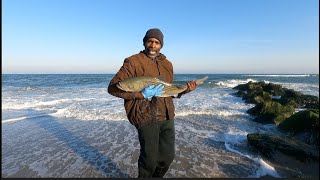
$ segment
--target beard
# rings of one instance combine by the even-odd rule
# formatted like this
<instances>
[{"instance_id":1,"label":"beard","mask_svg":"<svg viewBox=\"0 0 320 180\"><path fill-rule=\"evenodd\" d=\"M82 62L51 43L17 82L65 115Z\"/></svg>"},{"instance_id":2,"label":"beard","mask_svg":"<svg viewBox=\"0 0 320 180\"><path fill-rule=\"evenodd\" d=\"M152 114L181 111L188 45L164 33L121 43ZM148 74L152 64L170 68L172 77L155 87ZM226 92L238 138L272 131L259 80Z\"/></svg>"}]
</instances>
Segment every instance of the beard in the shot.
<instances>
[{"instance_id":1,"label":"beard","mask_svg":"<svg viewBox=\"0 0 320 180\"><path fill-rule=\"evenodd\" d=\"M153 59L157 56L159 55L159 51L155 50L157 49L151 48L147 48L146 50L145 48L146 54L149 58Z\"/></svg>"}]
</instances>

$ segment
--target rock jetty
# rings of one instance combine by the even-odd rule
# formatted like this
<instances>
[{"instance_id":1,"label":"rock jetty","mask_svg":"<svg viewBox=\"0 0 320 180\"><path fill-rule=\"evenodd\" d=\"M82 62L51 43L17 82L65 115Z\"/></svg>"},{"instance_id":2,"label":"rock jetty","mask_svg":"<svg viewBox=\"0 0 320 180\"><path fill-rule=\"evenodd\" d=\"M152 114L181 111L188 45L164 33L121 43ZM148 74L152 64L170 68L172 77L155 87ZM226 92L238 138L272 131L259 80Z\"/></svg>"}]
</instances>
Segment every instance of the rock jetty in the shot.
<instances>
[{"instance_id":1,"label":"rock jetty","mask_svg":"<svg viewBox=\"0 0 320 180\"><path fill-rule=\"evenodd\" d=\"M247 138L249 145L256 149L265 157L272 162L276 164L290 174L290 177L319 177L319 97L310 95L305 95L299 92L281 86L277 84L261 82L253 82L251 81L245 84L241 84L233 88L239 90L234 95L242 98L246 103L256 104L253 108L248 109L247 113L254 116L254 121L265 124L275 124L280 131L284 132L284 136L277 136L270 134L262 134L256 133L248 134ZM297 169L297 164L301 163L303 167Z\"/></svg>"}]
</instances>

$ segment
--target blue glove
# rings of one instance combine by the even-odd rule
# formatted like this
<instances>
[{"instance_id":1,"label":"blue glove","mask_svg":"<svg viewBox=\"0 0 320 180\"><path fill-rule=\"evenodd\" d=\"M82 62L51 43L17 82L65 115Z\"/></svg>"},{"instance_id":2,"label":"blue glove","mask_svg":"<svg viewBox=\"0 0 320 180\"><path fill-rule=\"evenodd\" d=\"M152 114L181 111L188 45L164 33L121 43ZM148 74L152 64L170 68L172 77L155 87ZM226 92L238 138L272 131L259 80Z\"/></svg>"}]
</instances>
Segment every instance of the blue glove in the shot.
<instances>
[{"instance_id":1,"label":"blue glove","mask_svg":"<svg viewBox=\"0 0 320 180\"><path fill-rule=\"evenodd\" d=\"M157 85L156 87L153 85L151 85L142 90L141 92L144 97L144 98L149 99L150 99L154 96L156 96L156 97L161 95L163 93L162 89L165 87L161 84Z\"/></svg>"},{"instance_id":2,"label":"blue glove","mask_svg":"<svg viewBox=\"0 0 320 180\"><path fill-rule=\"evenodd\" d=\"M156 89L157 90L154 95L156 97L162 96L161 95L165 92L163 91L164 85L160 84L158 85L153 89Z\"/></svg>"}]
</instances>

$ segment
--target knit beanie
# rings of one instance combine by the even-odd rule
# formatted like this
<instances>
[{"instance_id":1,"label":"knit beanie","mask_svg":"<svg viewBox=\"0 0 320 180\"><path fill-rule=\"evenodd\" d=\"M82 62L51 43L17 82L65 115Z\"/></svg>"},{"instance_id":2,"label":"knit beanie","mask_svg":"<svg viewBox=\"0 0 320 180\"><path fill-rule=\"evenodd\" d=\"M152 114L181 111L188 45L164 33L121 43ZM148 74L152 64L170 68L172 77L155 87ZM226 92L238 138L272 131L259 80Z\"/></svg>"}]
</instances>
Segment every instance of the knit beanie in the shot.
<instances>
[{"instance_id":1,"label":"knit beanie","mask_svg":"<svg viewBox=\"0 0 320 180\"><path fill-rule=\"evenodd\" d=\"M159 40L161 44L161 47L163 47L163 37L164 37L161 31L159 30L161 29L155 28L151 29L149 29L146 33L143 39L143 43L144 43L150 38L155 38Z\"/></svg>"}]
</instances>

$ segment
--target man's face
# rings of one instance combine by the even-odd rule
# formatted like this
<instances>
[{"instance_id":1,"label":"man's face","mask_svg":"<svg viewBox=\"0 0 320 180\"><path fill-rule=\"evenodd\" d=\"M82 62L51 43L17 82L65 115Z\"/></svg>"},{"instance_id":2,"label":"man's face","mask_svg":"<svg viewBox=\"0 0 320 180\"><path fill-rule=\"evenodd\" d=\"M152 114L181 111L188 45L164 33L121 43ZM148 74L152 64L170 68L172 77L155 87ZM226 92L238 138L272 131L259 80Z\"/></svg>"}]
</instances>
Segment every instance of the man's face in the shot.
<instances>
[{"instance_id":1,"label":"man's face","mask_svg":"<svg viewBox=\"0 0 320 180\"><path fill-rule=\"evenodd\" d=\"M155 38L149 38L144 44L145 49L147 56L153 59L154 58L159 54L160 50L162 47L162 46L159 40Z\"/></svg>"}]
</instances>

